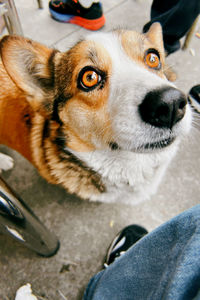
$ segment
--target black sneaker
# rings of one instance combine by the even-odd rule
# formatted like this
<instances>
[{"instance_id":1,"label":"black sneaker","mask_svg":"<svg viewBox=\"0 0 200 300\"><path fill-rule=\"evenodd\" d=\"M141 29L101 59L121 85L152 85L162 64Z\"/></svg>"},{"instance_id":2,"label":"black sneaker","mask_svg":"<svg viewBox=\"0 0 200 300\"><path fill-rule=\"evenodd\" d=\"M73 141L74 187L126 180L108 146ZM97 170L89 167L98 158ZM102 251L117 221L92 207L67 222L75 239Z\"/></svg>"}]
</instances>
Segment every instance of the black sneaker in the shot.
<instances>
[{"instance_id":1,"label":"black sneaker","mask_svg":"<svg viewBox=\"0 0 200 300\"><path fill-rule=\"evenodd\" d=\"M97 30L104 26L105 22L105 18L103 14L102 5L102 4L96 1L93 1L92 5L88 8L82 7L78 0L67 0L63 2L59 0L51 0L49 3L49 9L52 17L58 21L67 23L71 23L76 24L90 30Z\"/></svg>"},{"instance_id":2,"label":"black sneaker","mask_svg":"<svg viewBox=\"0 0 200 300\"><path fill-rule=\"evenodd\" d=\"M126 227L115 237L115 238L109 248L105 262L104 267L106 267L116 260L118 258L123 254L134 244L145 235L149 232L144 228L138 225L130 225Z\"/></svg>"},{"instance_id":3,"label":"black sneaker","mask_svg":"<svg viewBox=\"0 0 200 300\"><path fill-rule=\"evenodd\" d=\"M188 101L192 107L196 112L200 114L200 85L195 85L197 86L192 87L189 92L188 97Z\"/></svg>"}]
</instances>

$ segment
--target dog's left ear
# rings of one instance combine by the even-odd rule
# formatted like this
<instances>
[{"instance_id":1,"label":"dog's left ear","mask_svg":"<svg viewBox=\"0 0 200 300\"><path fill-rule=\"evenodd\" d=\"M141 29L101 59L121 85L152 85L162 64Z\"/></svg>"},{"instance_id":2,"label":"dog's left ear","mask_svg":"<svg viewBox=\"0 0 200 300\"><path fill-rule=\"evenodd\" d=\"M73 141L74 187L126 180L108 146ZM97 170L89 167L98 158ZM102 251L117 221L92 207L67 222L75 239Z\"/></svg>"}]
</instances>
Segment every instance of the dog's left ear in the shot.
<instances>
[{"instance_id":1,"label":"dog's left ear","mask_svg":"<svg viewBox=\"0 0 200 300\"><path fill-rule=\"evenodd\" d=\"M43 101L44 95L51 93L53 89L54 85L54 64L53 60L54 58L55 50L51 49L31 40L22 37L16 36L5 36L0 42L0 52L2 61L5 68L8 74L18 87L25 92L29 99L37 99L37 102Z\"/></svg>"},{"instance_id":2,"label":"dog's left ear","mask_svg":"<svg viewBox=\"0 0 200 300\"><path fill-rule=\"evenodd\" d=\"M155 22L157 23L153 23L146 34L145 34L148 39L156 46L157 46L163 57L165 57L165 53L163 39L162 28L160 24L161 23ZM177 77L175 72L172 69L172 68L165 64L164 66L164 70L163 70L166 77L169 81L175 81Z\"/></svg>"},{"instance_id":3,"label":"dog's left ear","mask_svg":"<svg viewBox=\"0 0 200 300\"><path fill-rule=\"evenodd\" d=\"M164 52L164 50L163 37L161 24L157 22L156 22L152 24L149 29L145 34L148 39L160 49Z\"/></svg>"}]
</instances>

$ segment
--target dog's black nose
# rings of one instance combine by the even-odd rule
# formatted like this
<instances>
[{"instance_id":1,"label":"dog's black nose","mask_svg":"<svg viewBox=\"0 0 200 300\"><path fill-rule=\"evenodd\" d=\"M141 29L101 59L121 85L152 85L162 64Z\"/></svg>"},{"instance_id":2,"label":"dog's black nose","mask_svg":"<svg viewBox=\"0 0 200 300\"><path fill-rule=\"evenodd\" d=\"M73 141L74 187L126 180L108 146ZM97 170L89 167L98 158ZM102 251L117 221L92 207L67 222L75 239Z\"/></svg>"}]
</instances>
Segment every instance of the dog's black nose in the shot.
<instances>
[{"instance_id":1,"label":"dog's black nose","mask_svg":"<svg viewBox=\"0 0 200 300\"><path fill-rule=\"evenodd\" d=\"M187 102L185 95L180 91L172 87L166 87L164 88L155 90L148 93L139 107L139 112L143 121L157 127L168 128L172 128L176 123L182 119L185 113L186 106Z\"/></svg>"}]
</instances>

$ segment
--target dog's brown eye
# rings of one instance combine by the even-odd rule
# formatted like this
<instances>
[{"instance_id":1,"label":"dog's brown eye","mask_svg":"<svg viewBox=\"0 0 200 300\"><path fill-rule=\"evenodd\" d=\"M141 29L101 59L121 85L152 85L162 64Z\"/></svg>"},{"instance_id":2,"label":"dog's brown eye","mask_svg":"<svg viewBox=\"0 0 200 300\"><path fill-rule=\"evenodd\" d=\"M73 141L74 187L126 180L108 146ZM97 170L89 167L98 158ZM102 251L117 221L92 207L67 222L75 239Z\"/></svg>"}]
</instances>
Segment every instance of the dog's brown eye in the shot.
<instances>
[{"instance_id":1,"label":"dog's brown eye","mask_svg":"<svg viewBox=\"0 0 200 300\"><path fill-rule=\"evenodd\" d=\"M155 69L159 69L160 67L160 60L159 55L153 52L148 52L145 57L145 61L148 66L149 67Z\"/></svg>"},{"instance_id":2,"label":"dog's brown eye","mask_svg":"<svg viewBox=\"0 0 200 300\"><path fill-rule=\"evenodd\" d=\"M92 91L97 88L102 89L103 89L107 77L105 72L92 66L85 66L80 72L78 75L77 80L77 87L85 92L89 92Z\"/></svg>"},{"instance_id":3,"label":"dog's brown eye","mask_svg":"<svg viewBox=\"0 0 200 300\"><path fill-rule=\"evenodd\" d=\"M83 73L82 78L81 80L83 85L88 88L94 87L101 79L101 76L98 74L93 70L88 70Z\"/></svg>"}]
</instances>

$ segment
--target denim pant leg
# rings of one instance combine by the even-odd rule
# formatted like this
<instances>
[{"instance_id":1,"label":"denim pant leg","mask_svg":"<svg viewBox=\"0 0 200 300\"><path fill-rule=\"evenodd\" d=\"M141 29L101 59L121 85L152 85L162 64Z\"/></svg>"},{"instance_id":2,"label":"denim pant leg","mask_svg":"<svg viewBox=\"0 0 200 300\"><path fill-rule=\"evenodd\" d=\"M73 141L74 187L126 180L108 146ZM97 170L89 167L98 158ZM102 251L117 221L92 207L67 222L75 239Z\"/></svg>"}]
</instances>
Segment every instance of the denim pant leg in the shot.
<instances>
[{"instance_id":1,"label":"denim pant leg","mask_svg":"<svg viewBox=\"0 0 200 300\"><path fill-rule=\"evenodd\" d=\"M124 254L106 269L102 271L92 278L85 292L83 299L88 300L159 300L163 299L170 300L181 300L200 299L200 205L197 205L172 219L141 239Z\"/></svg>"}]
</instances>

